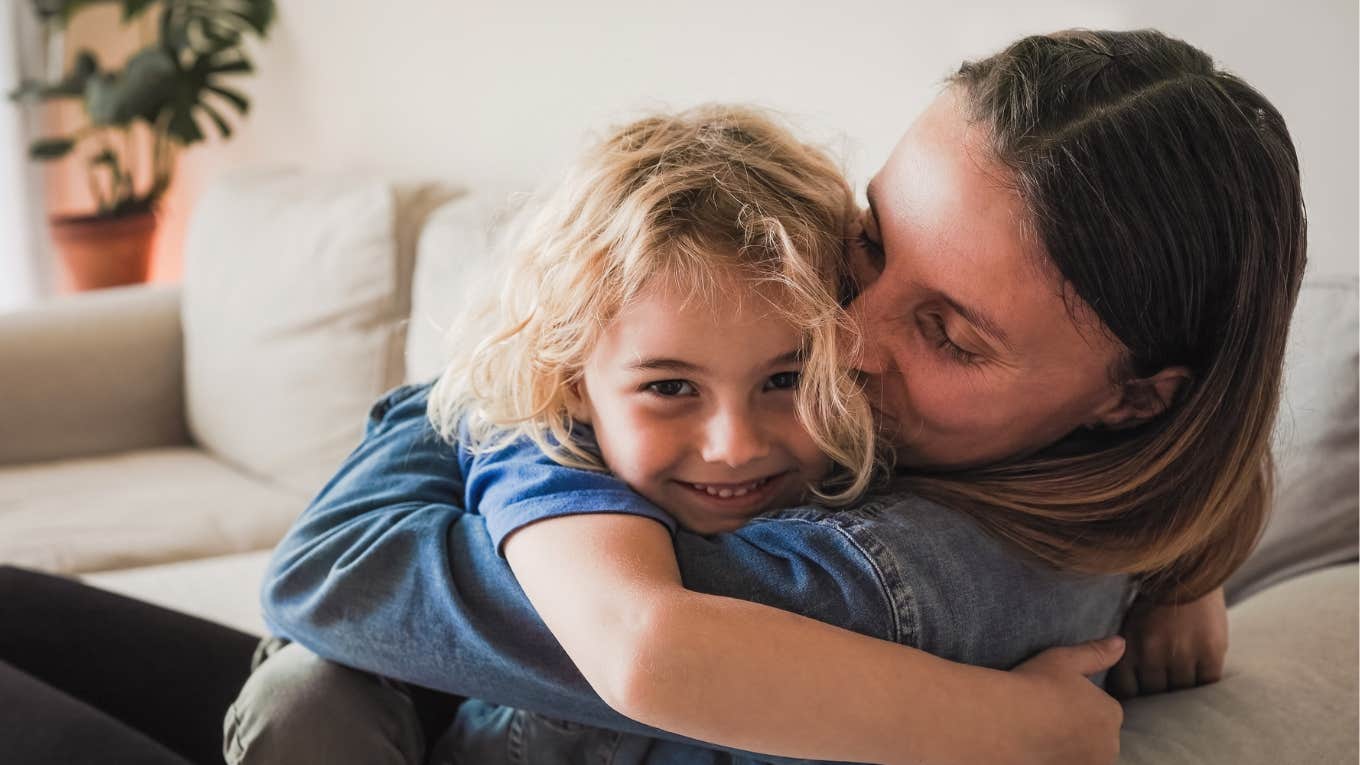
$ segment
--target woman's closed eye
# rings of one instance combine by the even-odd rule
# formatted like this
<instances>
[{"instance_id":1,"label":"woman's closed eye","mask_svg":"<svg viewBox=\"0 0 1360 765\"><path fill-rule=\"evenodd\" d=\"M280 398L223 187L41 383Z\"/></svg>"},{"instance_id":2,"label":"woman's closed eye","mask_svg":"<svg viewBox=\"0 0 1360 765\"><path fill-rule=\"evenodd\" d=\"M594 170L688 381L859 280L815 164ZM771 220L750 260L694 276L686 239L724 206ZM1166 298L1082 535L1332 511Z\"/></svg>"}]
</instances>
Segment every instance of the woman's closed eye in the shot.
<instances>
[{"instance_id":1,"label":"woman's closed eye","mask_svg":"<svg viewBox=\"0 0 1360 765\"><path fill-rule=\"evenodd\" d=\"M643 389L663 398L670 398L694 395L697 391L693 384L684 380L673 379L652 382L645 385Z\"/></svg>"},{"instance_id":2,"label":"woman's closed eye","mask_svg":"<svg viewBox=\"0 0 1360 765\"><path fill-rule=\"evenodd\" d=\"M885 252L881 243L872 238L862 227L856 238L859 247L864 253L869 264L876 272L881 273L885 266Z\"/></svg>"},{"instance_id":3,"label":"woman's closed eye","mask_svg":"<svg viewBox=\"0 0 1360 765\"><path fill-rule=\"evenodd\" d=\"M931 343L939 350L957 363L972 365L979 363L982 359L980 355L969 351L955 343L949 335L943 317L937 314L932 314L922 319L923 332Z\"/></svg>"}]
</instances>

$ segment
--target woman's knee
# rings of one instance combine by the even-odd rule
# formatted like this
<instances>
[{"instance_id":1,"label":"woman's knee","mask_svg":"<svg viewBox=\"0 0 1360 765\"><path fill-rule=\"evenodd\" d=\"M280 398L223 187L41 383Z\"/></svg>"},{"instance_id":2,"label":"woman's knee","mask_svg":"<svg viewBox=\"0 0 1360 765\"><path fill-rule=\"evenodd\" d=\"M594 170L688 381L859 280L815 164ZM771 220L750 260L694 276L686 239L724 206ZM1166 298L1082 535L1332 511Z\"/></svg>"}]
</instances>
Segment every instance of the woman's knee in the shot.
<instances>
[{"instance_id":1,"label":"woman's knee","mask_svg":"<svg viewBox=\"0 0 1360 765\"><path fill-rule=\"evenodd\" d=\"M399 684L322 659L296 644L291 644L269 655L255 670L228 711L224 723L223 753L228 763L391 763L395 765L423 763L425 743L418 717L407 693Z\"/></svg>"}]
</instances>

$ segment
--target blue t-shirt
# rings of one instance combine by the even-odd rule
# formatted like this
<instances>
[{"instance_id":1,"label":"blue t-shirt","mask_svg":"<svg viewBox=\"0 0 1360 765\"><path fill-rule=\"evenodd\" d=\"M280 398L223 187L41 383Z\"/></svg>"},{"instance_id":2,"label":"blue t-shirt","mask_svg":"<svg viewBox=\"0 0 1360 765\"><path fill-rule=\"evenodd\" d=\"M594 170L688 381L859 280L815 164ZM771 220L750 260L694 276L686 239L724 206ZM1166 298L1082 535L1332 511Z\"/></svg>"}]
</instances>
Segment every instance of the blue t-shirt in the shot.
<instances>
[{"instance_id":1,"label":"blue t-shirt","mask_svg":"<svg viewBox=\"0 0 1360 765\"><path fill-rule=\"evenodd\" d=\"M674 533L677 527L674 519L607 472L566 467L551 460L529 438L521 438L500 449L475 453L462 445L468 442L466 427L460 424L458 458L464 484L463 507L482 514L496 550L503 553L503 540L513 531L529 523L565 515L606 512L639 515L657 520ZM572 434L579 444L590 452L596 451L593 435L588 429L580 428Z\"/></svg>"}]
</instances>

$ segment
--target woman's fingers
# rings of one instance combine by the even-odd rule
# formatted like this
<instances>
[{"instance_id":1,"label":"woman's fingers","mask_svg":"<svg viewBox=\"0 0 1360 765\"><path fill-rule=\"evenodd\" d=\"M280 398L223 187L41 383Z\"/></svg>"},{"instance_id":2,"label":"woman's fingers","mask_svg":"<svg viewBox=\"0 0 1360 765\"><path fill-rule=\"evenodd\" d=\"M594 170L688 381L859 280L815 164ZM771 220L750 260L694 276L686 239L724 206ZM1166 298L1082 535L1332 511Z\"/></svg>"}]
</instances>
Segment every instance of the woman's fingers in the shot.
<instances>
[{"instance_id":1,"label":"woman's fingers","mask_svg":"<svg viewBox=\"0 0 1360 765\"><path fill-rule=\"evenodd\" d=\"M1168 662L1167 668L1168 688L1172 690L1180 690L1192 688L1197 685L1197 665L1195 659L1187 650L1177 655L1173 655Z\"/></svg>"},{"instance_id":2,"label":"woman's fingers","mask_svg":"<svg viewBox=\"0 0 1360 765\"><path fill-rule=\"evenodd\" d=\"M1222 678L1224 662L1222 657L1203 659L1196 663L1196 679L1198 684L1208 684L1217 682Z\"/></svg>"},{"instance_id":3,"label":"woman's fingers","mask_svg":"<svg viewBox=\"0 0 1360 765\"><path fill-rule=\"evenodd\" d=\"M1117 698L1123 699L1135 697L1139 694L1139 689L1136 671L1136 665L1132 658L1126 655L1122 660L1111 669L1106 679L1106 690Z\"/></svg>"},{"instance_id":4,"label":"woman's fingers","mask_svg":"<svg viewBox=\"0 0 1360 765\"><path fill-rule=\"evenodd\" d=\"M1158 663L1154 665L1140 664L1137 670L1139 693L1144 694L1159 693L1167 691L1168 673L1165 663Z\"/></svg>"}]
</instances>

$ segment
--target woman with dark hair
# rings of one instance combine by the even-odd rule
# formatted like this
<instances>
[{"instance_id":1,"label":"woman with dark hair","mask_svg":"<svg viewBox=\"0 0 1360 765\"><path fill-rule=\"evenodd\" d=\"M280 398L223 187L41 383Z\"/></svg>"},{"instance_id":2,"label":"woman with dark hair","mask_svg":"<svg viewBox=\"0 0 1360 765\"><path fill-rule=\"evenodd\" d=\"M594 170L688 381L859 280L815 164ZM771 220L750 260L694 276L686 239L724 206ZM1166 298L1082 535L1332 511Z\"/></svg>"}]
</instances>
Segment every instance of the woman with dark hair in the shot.
<instances>
[{"instance_id":1,"label":"woman with dark hair","mask_svg":"<svg viewBox=\"0 0 1360 765\"><path fill-rule=\"evenodd\" d=\"M1296 158L1281 117L1262 96L1190 45L1150 32L1071 32L1023 39L993 57L963 65L871 182L854 250L861 292L850 307L864 338L853 358L904 471L891 493L839 512L776 512L728 535L671 537L647 518L598 514L523 520L503 544L512 573L488 557L478 519L443 508L427 475L441 472L424 446L424 393L398 390L356 454L279 547L265 592L266 616L275 630L328 659L424 685L644 736L664 731L739 749L802 757L855 759L1014 758L1017 736L969 742L978 722L921 688L955 687L909 651L884 654L874 642L731 600L755 601L971 665L1010 668L1044 646L1099 637L1122 614L1122 575L1135 577L1142 605L1177 604L1194 649L1169 658L1137 653L1116 670L1114 684L1123 692L1185 687L1216 679L1222 662L1222 582L1243 561L1262 529L1270 493L1269 437L1278 401L1286 332L1305 261L1305 223ZM308 677L301 647L292 647L248 683L228 736L247 761L280 761L255 742L271 729L306 730L305 743L319 725L270 707L270 689ZM548 718L479 706L461 714L453 736L466 739L506 725L543 730ZM577 731L571 738L526 734L529 752L620 751L620 736ZM709 761L726 755L663 738L644 745L627 738L640 761ZM937 723L927 741L920 735L926 706ZM335 699L334 686L318 681L315 692ZM584 567L573 549L592 550ZM834 713L812 702L834 698Z\"/></svg>"},{"instance_id":2,"label":"woman with dark hair","mask_svg":"<svg viewBox=\"0 0 1360 765\"><path fill-rule=\"evenodd\" d=\"M276 551L263 597L272 628L327 659L412 684L538 711L504 721L529 739L570 741L577 756L614 756L631 746L638 762L731 761L744 755L699 748L683 735L736 748L810 757L1108 763L1117 749L1118 709L1080 677L1109 664L1053 652L1019 664L1045 647L1095 638L1117 627L1131 576L1143 610L1176 603L1189 649L1169 658L1133 651L1111 681L1127 690L1153 691L1215 680L1224 651L1220 586L1259 536L1270 494L1269 434L1277 408L1285 335L1305 260L1305 221L1295 153L1280 115L1263 97L1184 42L1149 32L1067 32L1023 39L988 59L966 64L906 135L871 184L854 254L862 292L851 306L863 339L854 358L904 473L890 493L838 512L792 510L713 537L668 532L649 518L595 513L551 518L514 530L501 561L480 516L457 507L447 444L431 438L421 388L401 388L377 405L365 440ZM299 668L280 652L264 661L242 696L267 719L269 677ZM301 726L331 746L349 732L331 718L273 720L278 727ZM259 719L229 720L228 748L269 743ZM302 672L296 693L329 693L360 676ZM588 562L560 551L589 543L597 553ZM577 737L580 723L623 733ZM751 666L721 661L757 653Z\"/></svg>"}]
</instances>

